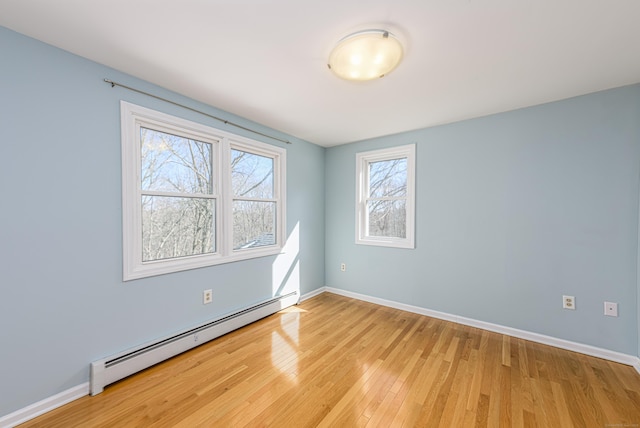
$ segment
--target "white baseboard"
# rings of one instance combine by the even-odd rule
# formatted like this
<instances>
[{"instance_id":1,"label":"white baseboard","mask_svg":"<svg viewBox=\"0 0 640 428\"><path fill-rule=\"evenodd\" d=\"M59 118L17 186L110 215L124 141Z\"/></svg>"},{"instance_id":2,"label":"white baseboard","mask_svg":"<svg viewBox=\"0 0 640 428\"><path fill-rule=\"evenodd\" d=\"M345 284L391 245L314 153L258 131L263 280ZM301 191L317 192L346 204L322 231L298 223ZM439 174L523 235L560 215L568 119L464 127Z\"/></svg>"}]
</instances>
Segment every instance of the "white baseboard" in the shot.
<instances>
[{"instance_id":1,"label":"white baseboard","mask_svg":"<svg viewBox=\"0 0 640 428\"><path fill-rule=\"evenodd\" d=\"M319 294L324 291L380 305L457 323L474 327L555 347L588 355L631 366L640 374L640 358L635 356L580 343L557 338L541 334L518 329L468 318L397 302L352 292L330 287L325 287L313 292Z\"/></svg>"},{"instance_id":2,"label":"white baseboard","mask_svg":"<svg viewBox=\"0 0 640 428\"><path fill-rule=\"evenodd\" d=\"M0 418L0 427L5 428L10 428L25 422L43 414L89 394L89 383L86 382L55 395L47 398Z\"/></svg>"},{"instance_id":3,"label":"white baseboard","mask_svg":"<svg viewBox=\"0 0 640 428\"><path fill-rule=\"evenodd\" d=\"M323 292L327 291L327 287L322 287L300 296L299 302L303 302L303 301L311 298L323 293Z\"/></svg>"}]
</instances>

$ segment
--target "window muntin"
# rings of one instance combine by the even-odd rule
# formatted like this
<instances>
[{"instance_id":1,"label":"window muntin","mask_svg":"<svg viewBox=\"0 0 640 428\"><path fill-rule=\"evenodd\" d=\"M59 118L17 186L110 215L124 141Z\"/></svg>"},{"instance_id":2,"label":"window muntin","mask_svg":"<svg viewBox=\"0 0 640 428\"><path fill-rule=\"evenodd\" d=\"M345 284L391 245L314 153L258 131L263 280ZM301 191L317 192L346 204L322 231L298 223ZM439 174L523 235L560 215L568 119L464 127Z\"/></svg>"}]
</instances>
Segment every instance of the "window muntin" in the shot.
<instances>
[{"instance_id":1,"label":"window muntin","mask_svg":"<svg viewBox=\"0 0 640 428\"><path fill-rule=\"evenodd\" d=\"M123 278L127 280L279 253L284 243L285 175L286 153L283 149L131 104L122 101L123 205Z\"/></svg>"},{"instance_id":2,"label":"window muntin","mask_svg":"<svg viewBox=\"0 0 640 428\"><path fill-rule=\"evenodd\" d=\"M356 227L356 243L360 244L385 246L405 248L414 248L414 204L415 144L393 148L360 153L356 155L357 192Z\"/></svg>"}]
</instances>

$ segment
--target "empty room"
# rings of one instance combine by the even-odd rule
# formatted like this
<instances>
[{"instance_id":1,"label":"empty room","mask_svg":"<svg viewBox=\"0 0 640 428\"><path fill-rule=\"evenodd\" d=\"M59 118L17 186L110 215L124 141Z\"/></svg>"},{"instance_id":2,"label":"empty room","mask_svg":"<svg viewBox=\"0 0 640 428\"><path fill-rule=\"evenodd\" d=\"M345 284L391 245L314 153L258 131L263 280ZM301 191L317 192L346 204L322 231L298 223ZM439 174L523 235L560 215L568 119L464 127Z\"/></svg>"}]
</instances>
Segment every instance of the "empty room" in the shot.
<instances>
[{"instance_id":1,"label":"empty room","mask_svg":"<svg viewBox=\"0 0 640 428\"><path fill-rule=\"evenodd\" d=\"M88 1L0 0L0 190L0 427L620 427L640 427L640 4L637 0L516 2L503 0L239 1Z\"/></svg>"}]
</instances>

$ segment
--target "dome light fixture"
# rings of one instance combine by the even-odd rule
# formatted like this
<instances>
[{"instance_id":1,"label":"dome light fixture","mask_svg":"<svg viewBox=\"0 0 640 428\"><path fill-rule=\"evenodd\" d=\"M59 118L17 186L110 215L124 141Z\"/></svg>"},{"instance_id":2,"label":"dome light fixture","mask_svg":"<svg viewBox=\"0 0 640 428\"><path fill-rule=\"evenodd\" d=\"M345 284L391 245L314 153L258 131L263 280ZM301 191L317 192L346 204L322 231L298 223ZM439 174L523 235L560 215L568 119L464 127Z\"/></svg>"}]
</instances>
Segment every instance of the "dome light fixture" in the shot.
<instances>
[{"instance_id":1,"label":"dome light fixture","mask_svg":"<svg viewBox=\"0 0 640 428\"><path fill-rule=\"evenodd\" d=\"M393 34L385 30L374 29L361 31L349 35L340 40L331 53L329 57L328 67L339 77L347 80L360 81L374 80L383 77L396 68L403 56L403 47Z\"/></svg>"}]
</instances>

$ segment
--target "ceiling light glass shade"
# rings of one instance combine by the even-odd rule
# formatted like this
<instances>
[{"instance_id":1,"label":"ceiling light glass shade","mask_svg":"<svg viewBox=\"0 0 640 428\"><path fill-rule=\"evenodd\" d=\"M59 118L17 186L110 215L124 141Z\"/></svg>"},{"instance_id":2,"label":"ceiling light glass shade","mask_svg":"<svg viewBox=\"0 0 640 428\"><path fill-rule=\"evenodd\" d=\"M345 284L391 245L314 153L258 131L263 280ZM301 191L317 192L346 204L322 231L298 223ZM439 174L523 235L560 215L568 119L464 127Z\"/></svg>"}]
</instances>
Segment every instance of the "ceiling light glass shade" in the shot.
<instances>
[{"instance_id":1,"label":"ceiling light glass shade","mask_svg":"<svg viewBox=\"0 0 640 428\"><path fill-rule=\"evenodd\" d=\"M349 35L338 43L329 56L328 66L335 74L343 79L361 81L371 80L383 77L397 67L403 56L403 48L399 41L388 31L380 30L366 30Z\"/></svg>"}]
</instances>

